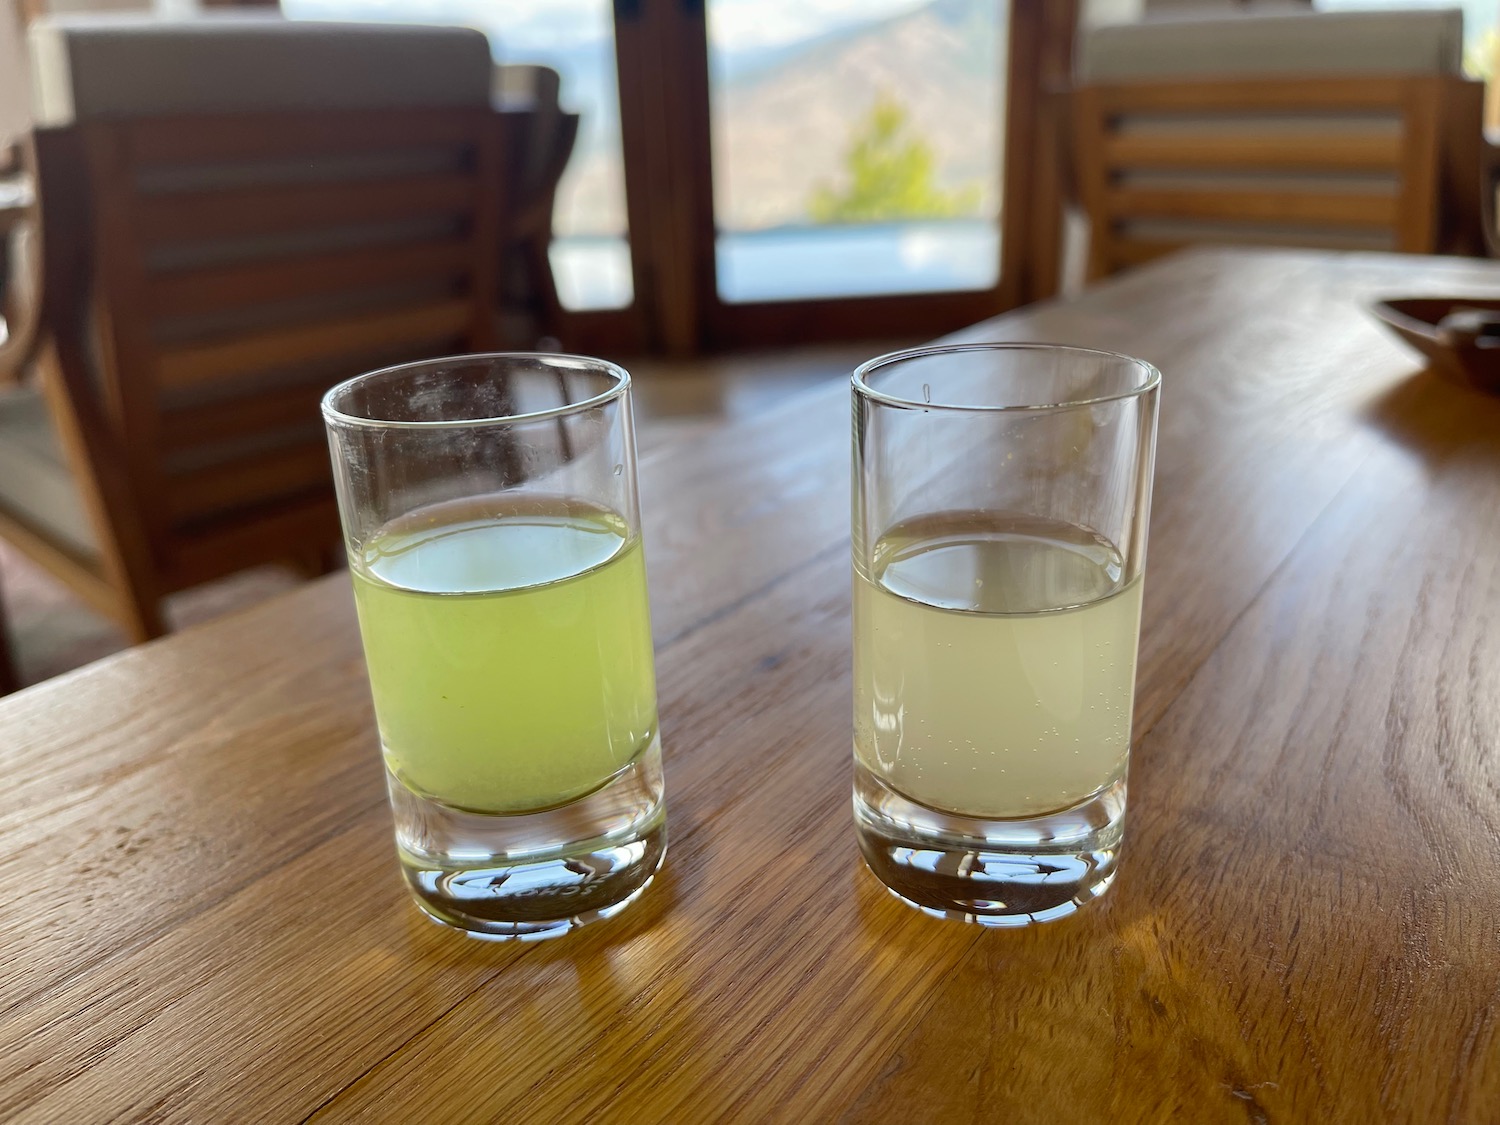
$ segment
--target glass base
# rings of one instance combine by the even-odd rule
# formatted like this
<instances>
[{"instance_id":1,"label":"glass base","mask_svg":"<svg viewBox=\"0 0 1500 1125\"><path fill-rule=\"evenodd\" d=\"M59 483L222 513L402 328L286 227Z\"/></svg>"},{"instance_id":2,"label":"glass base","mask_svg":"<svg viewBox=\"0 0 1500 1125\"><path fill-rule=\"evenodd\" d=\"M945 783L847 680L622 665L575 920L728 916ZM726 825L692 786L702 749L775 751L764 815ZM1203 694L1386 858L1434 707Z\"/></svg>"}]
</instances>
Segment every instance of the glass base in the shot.
<instances>
[{"instance_id":1,"label":"glass base","mask_svg":"<svg viewBox=\"0 0 1500 1125\"><path fill-rule=\"evenodd\" d=\"M414 794L393 774L387 771L398 853L405 879L419 907L437 921L489 940L534 940L561 935L572 929L617 914L644 891L663 861L666 847L664 792L659 739L654 739L646 749L604 785L570 804L537 812L514 814L483 814L456 809Z\"/></svg>"},{"instance_id":2,"label":"glass base","mask_svg":"<svg viewBox=\"0 0 1500 1125\"><path fill-rule=\"evenodd\" d=\"M856 832L865 863L896 897L932 916L972 922L993 927L1015 927L1063 918L1107 890L1114 878L1123 837L1126 785L1124 777L1075 807L1021 820L975 818L928 808L898 793L856 759L854 797Z\"/></svg>"}]
</instances>

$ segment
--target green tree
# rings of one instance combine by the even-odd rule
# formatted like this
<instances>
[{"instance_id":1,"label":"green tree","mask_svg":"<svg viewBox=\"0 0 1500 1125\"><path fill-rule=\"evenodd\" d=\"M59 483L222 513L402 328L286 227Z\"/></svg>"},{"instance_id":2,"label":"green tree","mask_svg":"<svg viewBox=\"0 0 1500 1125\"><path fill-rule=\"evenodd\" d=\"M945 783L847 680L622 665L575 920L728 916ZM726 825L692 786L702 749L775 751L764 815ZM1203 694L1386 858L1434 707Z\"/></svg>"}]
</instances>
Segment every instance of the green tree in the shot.
<instances>
[{"instance_id":1,"label":"green tree","mask_svg":"<svg viewBox=\"0 0 1500 1125\"><path fill-rule=\"evenodd\" d=\"M1484 32L1478 42L1465 49L1464 70L1469 77L1489 82L1493 81L1500 76L1500 32L1491 29Z\"/></svg>"},{"instance_id":2,"label":"green tree","mask_svg":"<svg viewBox=\"0 0 1500 1125\"><path fill-rule=\"evenodd\" d=\"M882 93L856 128L844 156L845 184L839 187L819 183L808 200L808 213L818 223L847 223L962 216L974 212L980 200L980 185L971 183L951 191L942 191L935 183L935 159L931 148L922 138L910 135L907 110L889 94Z\"/></svg>"}]
</instances>

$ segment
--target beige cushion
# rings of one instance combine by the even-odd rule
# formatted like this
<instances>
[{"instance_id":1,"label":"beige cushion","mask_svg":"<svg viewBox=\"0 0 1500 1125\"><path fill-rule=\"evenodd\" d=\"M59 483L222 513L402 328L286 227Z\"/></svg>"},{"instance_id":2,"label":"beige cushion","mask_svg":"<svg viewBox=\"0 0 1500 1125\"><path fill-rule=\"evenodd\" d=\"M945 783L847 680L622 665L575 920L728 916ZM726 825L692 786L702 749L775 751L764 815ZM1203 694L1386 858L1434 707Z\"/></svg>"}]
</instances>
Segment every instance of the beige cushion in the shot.
<instances>
[{"instance_id":1,"label":"beige cushion","mask_svg":"<svg viewBox=\"0 0 1500 1125\"><path fill-rule=\"evenodd\" d=\"M1279 9L1284 12L1289 11L1307 10L1313 6L1313 0L1140 0L1146 18L1229 15L1244 15L1247 9L1253 8L1256 14Z\"/></svg>"},{"instance_id":2,"label":"beige cushion","mask_svg":"<svg viewBox=\"0 0 1500 1125\"><path fill-rule=\"evenodd\" d=\"M1144 79L1247 77L1264 75L1455 74L1462 73L1463 15L1457 8L1232 16L1144 22L1095 28L1080 35L1075 71L1079 82L1097 84Z\"/></svg>"},{"instance_id":3,"label":"beige cushion","mask_svg":"<svg viewBox=\"0 0 1500 1125\"><path fill-rule=\"evenodd\" d=\"M45 404L39 392L24 388L0 393L0 508L51 539L57 540L87 559L97 554L97 545L78 488L66 465Z\"/></svg>"},{"instance_id":4,"label":"beige cushion","mask_svg":"<svg viewBox=\"0 0 1500 1125\"><path fill-rule=\"evenodd\" d=\"M29 130L31 124L27 93L27 67L19 24L10 10L5 10L5 18L0 18L0 149Z\"/></svg>"},{"instance_id":5,"label":"beige cushion","mask_svg":"<svg viewBox=\"0 0 1500 1125\"><path fill-rule=\"evenodd\" d=\"M29 31L34 116L39 126L60 126L80 120L192 113L488 105L493 70L489 42L481 32L465 28L286 21L276 17L205 17L182 21L112 16L39 20Z\"/></svg>"}]
</instances>

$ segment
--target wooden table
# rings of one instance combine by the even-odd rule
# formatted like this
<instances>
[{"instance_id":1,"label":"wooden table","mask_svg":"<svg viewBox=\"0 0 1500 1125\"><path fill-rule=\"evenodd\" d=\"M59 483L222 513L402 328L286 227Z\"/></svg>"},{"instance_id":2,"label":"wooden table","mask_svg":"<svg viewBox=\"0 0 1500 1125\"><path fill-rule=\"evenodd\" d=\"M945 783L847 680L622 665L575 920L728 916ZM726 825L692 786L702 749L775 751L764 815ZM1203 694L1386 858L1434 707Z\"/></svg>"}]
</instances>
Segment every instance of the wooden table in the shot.
<instances>
[{"instance_id":1,"label":"wooden table","mask_svg":"<svg viewBox=\"0 0 1500 1125\"><path fill-rule=\"evenodd\" d=\"M1435 381L1363 311L1373 295L1500 292L1500 269L1479 263L1375 256L1200 252L1152 265L1069 302L1022 311L966 334L1113 347L1157 362L1165 374L1125 859L1113 891L1071 919L1018 932L932 921L889 897L858 861L851 825L847 390L836 388L649 458L642 470L668 772L671 850L658 883L622 917L548 944L487 945L439 928L416 913L399 881L346 578L334 577L267 606L116 657L0 703L0 1121L801 1122L1478 1122L1500 1120L1500 404Z\"/></svg>"}]
</instances>

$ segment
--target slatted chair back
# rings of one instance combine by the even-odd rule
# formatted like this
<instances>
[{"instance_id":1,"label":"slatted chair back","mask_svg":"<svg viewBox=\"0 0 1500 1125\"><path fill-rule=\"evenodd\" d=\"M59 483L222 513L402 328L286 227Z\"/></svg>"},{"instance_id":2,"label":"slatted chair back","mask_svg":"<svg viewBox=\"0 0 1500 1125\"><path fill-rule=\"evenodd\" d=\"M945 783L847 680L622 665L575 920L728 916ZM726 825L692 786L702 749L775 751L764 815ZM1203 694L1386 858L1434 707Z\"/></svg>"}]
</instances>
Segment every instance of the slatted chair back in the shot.
<instances>
[{"instance_id":1,"label":"slatted chair back","mask_svg":"<svg viewBox=\"0 0 1500 1125\"><path fill-rule=\"evenodd\" d=\"M490 346L500 187L493 116L486 110L446 108L220 115L93 122L82 125L95 219L100 393L121 440L148 531L171 569L191 573L215 568L195 553L218 550L225 533L240 524L274 540L311 520L331 530L330 477L316 401L332 382L375 366Z\"/></svg>"},{"instance_id":2,"label":"slatted chair back","mask_svg":"<svg viewBox=\"0 0 1500 1125\"><path fill-rule=\"evenodd\" d=\"M1465 199L1477 206L1477 186L1460 181L1465 134L1477 152L1482 87L1450 75L1400 77L1278 78L1133 82L1083 87L1073 93L1074 156L1079 192L1091 223L1090 274L1101 276L1194 243L1265 244L1355 250L1440 251L1474 216L1457 213ZM1445 200L1459 201L1459 207L1444 209Z\"/></svg>"},{"instance_id":3,"label":"slatted chair back","mask_svg":"<svg viewBox=\"0 0 1500 1125\"><path fill-rule=\"evenodd\" d=\"M42 278L32 362L22 385L0 396L0 533L141 640L163 632L162 596L262 562L288 559L313 572L331 563L339 533L317 401L331 383L372 367L431 355L493 348L497 247L502 242L504 122L491 108L492 54L487 37L470 29L207 17L183 21L80 17L34 22L29 31Z\"/></svg>"}]
</instances>

